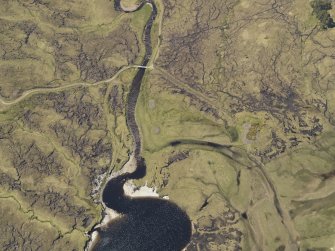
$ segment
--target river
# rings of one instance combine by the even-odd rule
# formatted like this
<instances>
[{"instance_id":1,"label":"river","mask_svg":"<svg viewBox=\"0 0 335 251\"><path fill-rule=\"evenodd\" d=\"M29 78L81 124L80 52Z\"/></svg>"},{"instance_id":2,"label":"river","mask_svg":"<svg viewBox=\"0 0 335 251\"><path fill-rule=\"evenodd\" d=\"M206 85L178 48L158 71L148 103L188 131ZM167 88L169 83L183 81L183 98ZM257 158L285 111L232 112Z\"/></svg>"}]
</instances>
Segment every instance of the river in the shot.
<instances>
[{"instance_id":1,"label":"river","mask_svg":"<svg viewBox=\"0 0 335 251\"><path fill-rule=\"evenodd\" d=\"M139 179L144 177L146 173L146 165L145 160L141 155L141 151L142 143L137 123L135 117L135 109L146 68L140 68L133 79L128 97L127 104L126 118L128 128L133 138L134 146L133 154L136 162L136 168L134 172L130 173L124 173L109 180L104 189L102 195L102 199L106 207L112 209L121 215L104 226L96 229L98 236L91 250L98 251L178 251L186 247L190 240L192 232L191 222L186 213L175 204L168 200L150 197L134 198L125 195L123 187L126 182L131 179ZM144 29L144 33L145 55L141 66L147 66L152 54L151 37L151 31L153 23L157 15L157 9L155 3L151 0L144 1L134 10L126 10L122 8L121 0L115 0L114 4L116 11L131 12L138 11L146 4L152 5L152 11L149 19Z\"/></svg>"}]
</instances>

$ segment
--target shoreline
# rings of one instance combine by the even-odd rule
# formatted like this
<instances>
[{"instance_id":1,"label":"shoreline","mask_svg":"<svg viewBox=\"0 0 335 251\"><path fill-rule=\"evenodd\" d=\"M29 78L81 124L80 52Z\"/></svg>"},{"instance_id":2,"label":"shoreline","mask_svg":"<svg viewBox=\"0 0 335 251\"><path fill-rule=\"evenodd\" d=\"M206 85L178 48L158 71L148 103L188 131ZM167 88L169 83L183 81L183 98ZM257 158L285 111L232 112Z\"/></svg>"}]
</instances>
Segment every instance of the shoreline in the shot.
<instances>
[{"instance_id":1,"label":"shoreline","mask_svg":"<svg viewBox=\"0 0 335 251\"><path fill-rule=\"evenodd\" d=\"M168 196L159 197L161 196L157 193L157 187L151 187L147 186L147 182L144 186L137 186L133 184L132 180L128 180L124 185L123 188L125 195L133 198L140 197L145 197L160 198L164 199L169 200ZM90 251L99 237L98 232L94 229L106 227L111 221L117 218L122 216L122 214L118 213L112 209L108 208L101 199L100 203L103 205L104 210L102 211L103 217L100 223L95 226L92 231L89 235L90 239L84 251ZM121 170L113 173L107 178L106 183L110 180L116 177L125 173L133 173L136 169L136 161L134 153L130 155L129 160L124 164Z\"/></svg>"}]
</instances>

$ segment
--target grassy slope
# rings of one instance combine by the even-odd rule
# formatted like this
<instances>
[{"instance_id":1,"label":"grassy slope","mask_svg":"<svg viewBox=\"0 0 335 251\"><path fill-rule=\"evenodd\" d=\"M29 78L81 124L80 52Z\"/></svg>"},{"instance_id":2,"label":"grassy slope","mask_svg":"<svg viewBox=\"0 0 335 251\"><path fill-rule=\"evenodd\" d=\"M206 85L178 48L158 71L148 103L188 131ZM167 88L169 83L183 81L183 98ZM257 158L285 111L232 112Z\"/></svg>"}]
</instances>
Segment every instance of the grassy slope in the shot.
<instances>
[{"instance_id":1,"label":"grassy slope","mask_svg":"<svg viewBox=\"0 0 335 251\"><path fill-rule=\"evenodd\" d=\"M193 14L183 14L183 4L177 5L163 25L163 38L158 65L171 75L155 69L146 76L137 109L137 118L140 125L144 144L144 154L148 163L148 175L140 184L146 182L157 187L162 195L168 195L187 211L195 224L203 217L208 220L212 208L234 208L239 214L239 227L245 234L244 249L283 250L296 250L295 240L302 249L327 250L332 247L335 230L333 223L334 198L333 157L335 151L333 147L334 111L334 75L331 69L335 62L330 56L334 48L330 38L334 38L334 29L317 32L318 22L312 14L311 7L304 1L298 0L287 4L283 17L270 11L264 6L242 1L235 8L236 27L232 23L233 38L229 37L229 27L224 36L230 43L221 38L222 44L212 56L206 50L213 47L213 39L203 39L199 48L209 54L198 60L205 63L206 74L213 74L202 87L216 98L203 99L219 109L220 120L203 110L204 105L199 100L202 96L195 87L192 91L184 86L198 81L183 79L190 69L196 69L196 63L180 63L188 56L180 47L190 48L185 39ZM248 154L264 164L264 175L256 163L251 169L248 157L241 157L242 165L229 162L226 158L212 149L188 145L171 148L167 143L183 139L194 139L234 145L240 151ZM291 81L296 95L293 111L285 108L289 101L279 99L267 104L265 98L257 103L261 95L261 83L265 84L274 92L267 95L270 100L290 89L289 85L280 90L281 83L285 85ZM296 27L302 32L311 32L314 28L313 38L297 43L291 32ZM313 118L317 118L322 127L322 132L312 136L303 133L312 126ZM221 73L211 72L211 65L207 65L208 59L217 63L217 67L230 69L230 78ZM274 193L278 198L286 220L284 226L273 199ZM244 100L245 106L238 113L232 109L236 104L233 95ZM278 82L272 75L271 60L277 56L275 72L282 82ZM180 153L187 153L185 159L170 163L168 159ZM167 66L163 65L170 57L175 56L174 64ZM325 111L315 102L328 102ZM210 202L205 210L199 210L206 199ZM256 97L248 105L246 95ZM220 93L216 84L224 86L224 93ZM179 29L175 29L179 21L185 24ZM248 220L241 217L242 212L247 212ZM219 52L229 59L225 62L225 57L219 58ZM287 130L287 126L294 128L295 132ZM281 144L286 146L281 154ZM298 146L293 143L293 139L297 140ZM253 12L259 15L251 18ZM263 15L259 8L266 10ZM249 20L244 25L243 18ZM178 44L178 38L182 41L182 45ZM304 126L299 119L306 121ZM173 53L178 50L179 56ZM237 186L237 175L240 181ZM215 199L210 196L216 194Z\"/></svg>"},{"instance_id":2,"label":"grassy slope","mask_svg":"<svg viewBox=\"0 0 335 251\"><path fill-rule=\"evenodd\" d=\"M36 93L25 98L18 103L3 108L0 115L0 127L2 135L0 153L3 163L0 168L0 191L1 209L10 212L11 221L2 226L2 235L0 246L10 250L13 246L8 245L9 235L13 236L12 243L17 243L17 248L22 247L24 240L31 242L30 247L42 246L44 250L63 250L71 247L75 250L81 250L87 239L86 232L101 219L102 206L95 202L99 197L99 193L92 194L96 178L100 175L120 168L127 160L132 143L126 126L124 110L129 84L137 71L128 68L110 83L102 83L98 86L87 88L78 87L55 91ZM88 34L93 37L97 34L102 37L110 36L113 31L125 23L122 29L129 27L139 39L140 53L135 55L135 64L141 62L143 53L142 34L145 23L150 14L149 6L134 14L117 14L107 7L111 2L98 1L86 4L93 5L87 16L87 22L71 23L79 33ZM3 78L1 85L2 90L25 90L45 85L45 78L49 78L48 71L42 69L44 78L41 78L31 70L25 70L27 66L35 68L39 62L14 61L13 64L19 69L20 75L10 71L7 75L16 81L29 75L35 77L34 81L27 81L19 88L15 83ZM13 8L13 16L20 16L24 20L30 18L41 26L50 30L50 24L42 18L33 15L43 15L35 8L31 17L28 13L20 13L20 7ZM112 67L129 64L122 56L116 54L111 60ZM51 37L43 33L40 38L47 44L53 42ZM42 51L39 57L45 59L53 56L52 52ZM21 242L19 235L10 233L12 227L24 236ZM55 32L72 32L73 28L61 28ZM110 40L116 43L120 36L116 32ZM74 11L85 13L77 6L72 6ZM51 168L51 173L46 174L43 167ZM112 105L112 92L116 103L118 107ZM69 79L63 84L68 84L73 80L69 74ZM94 144L101 144L99 149L94 150ZM72 53L75 48L70 47L66 53ZM56 133L54 125L62 129ZM128 42L132 46L137 42L133 40ZM30 235L39 237L28 240ZM39 53L39 50L32 49L34 53ZM14 28L10 34L16 35ZM11 64L2 62L7 67ZM32 145L35 152L30 151ZM13 209L19 206L20 210ZM43 237L45 233L49 237ZM50 64L51 70L54 65Z\"/></svg>"}]
</instances>

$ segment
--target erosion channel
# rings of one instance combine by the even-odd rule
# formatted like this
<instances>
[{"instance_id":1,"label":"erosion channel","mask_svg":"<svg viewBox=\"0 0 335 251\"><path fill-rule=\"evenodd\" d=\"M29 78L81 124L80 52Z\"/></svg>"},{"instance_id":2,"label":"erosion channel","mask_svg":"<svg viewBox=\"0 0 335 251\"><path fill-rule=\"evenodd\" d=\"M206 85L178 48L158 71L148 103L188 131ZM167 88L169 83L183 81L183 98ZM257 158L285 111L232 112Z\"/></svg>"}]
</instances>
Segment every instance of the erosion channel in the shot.
<instances>
[{"instance_id":1,"label":"erosion channel","mask_svg":"<svg viewBox=\"0 0 335 251\"><path fill-rule=\"evenodd\" d=\"M141 86L142 80L146 70L145 67L148 63L152 55L151 38L151 29L154 21L157 15L157 8L152 0L143 1L136 9L131 11L123 9L119 0L115 0L115 8L117 11L132 12L140 10L144 5L149 4L152 6L152 11L149 19L144 29L144 33L143 37L145 46L145 55L142 64L144 67L139 69L132 82L128 98L126 118L128 127L132 135L134 143L133 155L136 161L136 167L135 171L131 173L127 172L111 179L107 183L103 191L102 200L107 207L119 213L121 216L111 221L105 226L95 229L98 233L98 237L91 250L100 251L114 250L119 251L147 251L154 250L175 251L182 250L189 242L191 235L191 223L187 214L176 205L168 200L149 197L133 198L125 195L123 187L127 180L143 178L146 173L146 166L145 161L141 156L141 140L138 126L135 119L135 109Z\"/></svg>"}]
</instances>

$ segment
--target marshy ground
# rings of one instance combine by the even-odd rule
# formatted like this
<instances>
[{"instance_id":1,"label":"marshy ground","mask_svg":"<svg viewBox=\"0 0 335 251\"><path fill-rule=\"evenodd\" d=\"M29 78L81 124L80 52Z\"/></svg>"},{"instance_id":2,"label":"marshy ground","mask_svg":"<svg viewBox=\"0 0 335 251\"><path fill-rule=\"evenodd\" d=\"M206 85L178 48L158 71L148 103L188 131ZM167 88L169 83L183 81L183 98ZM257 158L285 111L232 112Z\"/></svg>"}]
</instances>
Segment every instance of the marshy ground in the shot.
<instances>
[{"instance_id":1,"label":"marshy ground","mask_svg":"<svg viewBox=\"0 0 335 251\"><path fill-rule=\"evenodd\" d=\"M152 56L145 74L136 110L136 116L143 144L142 154L147 164L147 176L135 184L156 187L161 196L168 195L170 199L187 212L193 223L193 235L187 250L299 250L331 250L335 245L335 136L334 132L335 120L335 31L330 20L335 18L335 8L330 1L282 0L198 0L192 1L154 0L159 11L151 32ZM120 170L134 146L126 124L126 104L130 85L144 57L143 30L151 12L149 5L134 13L115 12L113 0L77 1L5 1L0 8L0 157L0 203L1 221L0 250L83 250L89 237L84 234L101 221L103 208L100 203L101 186L110 172ZM130 7L138 5L138 1L122 0L124 5ZM187 143L171 144L178 141Z\"/></svg>"}]
</instances>

